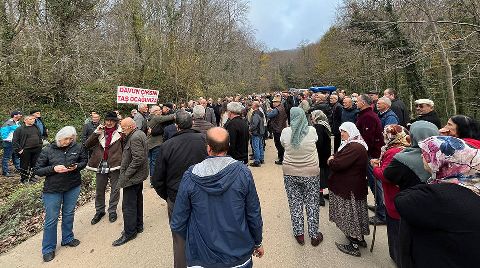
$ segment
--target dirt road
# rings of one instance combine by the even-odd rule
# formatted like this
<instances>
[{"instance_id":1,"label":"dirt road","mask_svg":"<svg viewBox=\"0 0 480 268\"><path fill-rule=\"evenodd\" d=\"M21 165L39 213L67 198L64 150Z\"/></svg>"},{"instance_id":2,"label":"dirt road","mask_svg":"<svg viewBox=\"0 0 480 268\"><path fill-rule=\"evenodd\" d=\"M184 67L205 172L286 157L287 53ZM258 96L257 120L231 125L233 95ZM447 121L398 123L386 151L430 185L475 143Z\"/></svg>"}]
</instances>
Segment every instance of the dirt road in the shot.
<instances>
[{"instance_id":1,"label":"dirt road","mask_svg":"<svg viewBox=\"0 0 480 268\"><path fill-rule=\"evenodd\" d=\"M111 242L119 237L122 230L121 206L119 205L119 220L113 224L108 222L107 216L95 226L90 225L90 221L94 213L94 206L92 202L78 209L76 213L74 229L75 235L82 243L76 248L57 247L56 257L51 263L43 263L41 253L41 245L42 233L35 236L8 252L0 256L0 267L117 267L172 267L173 261L171 235L168 225L167 210L166 202L160 199L153 190L145 182L144 191L144 215L145 231L135 239L120 247L113 247ZM265 256L260 259L254 258L254 267L395 267L388 255L388 247L386 239L386 227L382 226L377 229L377 240L373 254L365 249L361 250L361 258L346 255L338 251L333 242L346 242L345 238L332 222L328 222L328 201L326 207L321 207L320 224L320 230L324 235L324 241L316 248L312 247L307 239L305 246L298 246L292 234L290 217L283 182L281 167L274 164L276 153L272 140L268 140L266 154L266 164L259 168L252 168L261 203L264 223L264 238ZM366 238L370 247L371 235Z\"/></svg>"}]
</instances>

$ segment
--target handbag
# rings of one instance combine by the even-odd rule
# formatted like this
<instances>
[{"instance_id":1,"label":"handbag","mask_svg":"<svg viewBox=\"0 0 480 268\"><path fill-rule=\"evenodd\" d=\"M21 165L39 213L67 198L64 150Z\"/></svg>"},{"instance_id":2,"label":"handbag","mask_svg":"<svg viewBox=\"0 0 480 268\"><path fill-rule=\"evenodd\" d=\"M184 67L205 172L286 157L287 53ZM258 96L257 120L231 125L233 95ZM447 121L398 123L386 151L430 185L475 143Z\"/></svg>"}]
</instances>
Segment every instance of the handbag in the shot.
<instances>
[{"instance_id":1,"label":"handbag","mask_svg":"<svg viewBox=\"0 0 480 268\"><path fill-rule=\"evenodd\" d=\"M110 169L107 161L103 159L102 159L99 164L97 169L97 173L102 174L108 174Z\"/></svg>"}]
</instances>

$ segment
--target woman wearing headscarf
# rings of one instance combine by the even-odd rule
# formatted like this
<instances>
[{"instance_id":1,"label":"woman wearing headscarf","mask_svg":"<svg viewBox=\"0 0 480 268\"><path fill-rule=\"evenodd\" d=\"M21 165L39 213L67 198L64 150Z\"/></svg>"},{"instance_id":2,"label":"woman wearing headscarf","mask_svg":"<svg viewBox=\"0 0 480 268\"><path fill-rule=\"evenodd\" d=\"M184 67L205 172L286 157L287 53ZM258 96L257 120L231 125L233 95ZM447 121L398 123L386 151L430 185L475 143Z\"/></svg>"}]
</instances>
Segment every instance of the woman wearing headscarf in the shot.
<instances>
[{"instance_id":1,"label":"woman wearing headscarf","mask_svg":"<svg viewBox=\"0 0 480 268\"><path fill-rule=\"evenodd\" d=\"M427 121L415 121L410 127L410 134L411 146L396 154L383 173L385 179L398 186L400 191L407 189L416 185L425 183L430 178L430 174L425 170L423 165L419 143L427 138L438 135L438 129L434 124ZM409 241L411 241L410 233L406 224L400 218L399 234L399 252L397 258L397 265L400 267L411 267L410 259L405 257L408 251L409 253Z\"/></svg>"},{"instance_id":2,"label":"woman wearing headscarf","mask_svg":"<svg viewBox=\"0 0 480 268\"><path fill-rule=\"evenodd\" d=\"M366 247L364 236L370 233L369 227L367 203L367 192L366 167L368 159L367 151L368 147L354 123L346 122L340 126L341 137L342 141L337 153L330 157L328 161L331 173L328 181L329 189L329 219L336 224L349 240L349 244L342 244L336 243L337 248L344 253L355 256L361 256L359 246Z\"/></svg>"},{"instance_id":3,"label":"woman wearing headscarf","mask_svg":"<svg viewBox=\"0 0 480 268\"><path fill-rule=\"evenodd\" d=\"M480 238L480 180L479 174L480 168L480 150L468 146L463 140L452 137L439 136L429 138L420 143L425 169L431 172L431 177L426 184L421 184L403 191L398 194L395 200L395 205L403 221L407 223L411 234L410 251L404 253L406 258L410 258L410 266L401 267L477 267L480 262L480 254L478 254L478 242Z\"/></svg>"},{"instance_id":4,"label":"woman wearing headscarf","mask_svg":"<svg viewBox=\"0 0 480 268\"><path fill-rule=\"evenodd\" d=\"M447 123L443 128L439 130L440 135L457 137L465 141L469 145L475 148L480 149L480 126L478 122L470 117L463 115L457 115L450 117Z\"/></svg>"},{"instance_id":5,"label":"woman wearing headscarf","mask_svg":"<svg viewBox=\"0 0 480 268\"><path fill-rule=\"evenodd\" d=\"M411 146L399 153L395 155L393 159L384 171L385 178L392 183L399 186L400 190L403 190L421 183L425 183L430 176L430 175L424 168L421 156L421 150L419 147L419 143L429 137L439 135L438 129L434 124L427 121L416 121L410 127L410 132Z\"/></svg>"},{"instance_id":6,"label":"woman wearing headscarf","mask_svg":"<svg viewBox=\"0 0 480 268\"><path fill-rule=\"evenodd\" d=\"M376 178L381 180L382 184L386 213L387 233L390 257L397 263L399 248L399 233L400 217L394 205L394 199L399 190L397 186L384 178L383 172L392 160L395 155L410 145L410 137L408 136L408 132L403 126L393 124L395 125L387 125L383 131L385 146L382 147L380 159L372 159L371 163L374 168L373 171Z\"/></svg>"},{"instance_id":7,"label":"woman wearing headscarf","mask_svg":"<svg viewBox=\"0 0 480 268\"><path fill-rule=\"evenodd\" d=\"M75 128L70 125L61 129L56 135L55 142L43 149L37 161L35 169L35 174L41 176L46 176L43 191L43 201L45 209L45 219L42 246L43 261L48 262L54 259L57 242L57 227L60 210L62 213L62 237L61 246L77 247L81 242L74 237L73 229L74 215L75 208L80 191L81 183L81 176L80 171L87 166L87 155L82 146L76 143L77 134Z\"/></svg>"},{"instance_id":8,"label":"woman wearing headscarf","mask_svg":"<svg viewBox=\"0 0 480 268\"><path fill-rule=\"evenodd\" d=\"M290 127L283 129L280 137L280 141L285 150L283 165L284 182L289 204L293 230L293 234L300 245L304 245L304 218L303 207L305 206L307 216L308 232L313 246L318 246L323 240L323 234L318 231L319 225L319 197L320 193L319 164L317 152L315 145L318 138L314 127L308 126L307 118L303 110L297 107L293 107L290 111Z\"/></svg>"},{"instance_id":9,"label":"woman wearing headscarf","mask_svg":"<svg viewBox=\"0 0 480 268\"><path fill-rule=\"evenodd\" d=\"M327 182L329 174L329 169L327 161L331 154L331 129L326 115L320 110L316 110L311 112L311 120L312 124L316 131L318 138L316 145L319 160L320 176L320 206L325 206L325 202L323 192L324 189L328 188Z\"/></svg>"}]
</instances>

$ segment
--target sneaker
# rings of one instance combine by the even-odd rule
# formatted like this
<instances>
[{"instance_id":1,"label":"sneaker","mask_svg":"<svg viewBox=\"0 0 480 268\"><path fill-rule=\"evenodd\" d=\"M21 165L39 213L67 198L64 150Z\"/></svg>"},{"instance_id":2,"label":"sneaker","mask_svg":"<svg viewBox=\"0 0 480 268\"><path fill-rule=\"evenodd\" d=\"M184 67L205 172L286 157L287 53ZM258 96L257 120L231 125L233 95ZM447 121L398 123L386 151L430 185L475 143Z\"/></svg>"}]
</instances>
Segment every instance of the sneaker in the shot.
<instances>
[{"instance_id":1,"label":"sneaker","mask_svg":"<svg viewBox=\"0 0 480 268\"><path fill-rule=\"evenodd\" d=\"M259 167L262 165L258 162L254 162L249 164L251 167Z\"/></svg>"},{"instance_id":2,"label":"sneaker","mask_svg":"<svg viewBox=\"0 0 480 268\"><path fill-rule=\"evenodd\" d=\"M52 261L55 257L55 251L52 251L52 252L44 254L43 256L43 260L44 262L48 262Z\"/></svg>"},{"instance_id":3,"label":"sneaker","mask_svg":"<svg viewBox=\"0 0 480 268\"><path fill-rule=\"evenodd\" d=\"M68 243L63 244L63 243L60 245L64 246L73 247L77 247L80 243L81 242L77 239L74 239Z\"/></svg>"},{"instance_id":4,"label":"sneaker","mask_svg":"<svg viewBox=\"0 0 480 268\"><path fill-rule=\"evenodd\" d=\"M361 255L359 248L360 247L356 244L351 242L351 243L346 245L335 242L336 245L339 250L344 253L350 255L357 257L360 257Z\"/></svg>"},{"instance_id":5,"label":"sneaker","mask_svg":"<svg viewBox=\"0 0 480 268\"><path fill-rule=\"evenodd\" d=\"M283 165L283 161L278 160L274 162L276 163L275 164L279 165Z\"/></svg>"},{"instance_id":6,"label":"sneaker","mask_svg":"<svg viewBox=\"0 0 480 268\"><path fill-rule=\"evenodd\" d=\"M372 225L378 225L376 226L382 225L386 225L386 223L387 222L383 221L376 216L373 216L369 218L369 224Z\"/></svg>"}]
</instances>

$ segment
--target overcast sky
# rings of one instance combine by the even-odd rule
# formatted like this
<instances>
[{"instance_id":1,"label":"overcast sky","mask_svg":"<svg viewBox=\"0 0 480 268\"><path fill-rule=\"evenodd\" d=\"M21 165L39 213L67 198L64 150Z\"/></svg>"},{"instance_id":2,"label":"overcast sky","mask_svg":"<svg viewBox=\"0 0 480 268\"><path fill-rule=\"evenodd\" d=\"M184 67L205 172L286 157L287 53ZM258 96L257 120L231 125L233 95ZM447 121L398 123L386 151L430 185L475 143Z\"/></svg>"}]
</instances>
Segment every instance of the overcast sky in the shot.
<instances>
[{"instance_id":1,"label":"overcast sky","mask_svg":"<svg viewBox=\"0 0 480 268\"><path fill-rule=\"evenodd\" d=\"M256 34L257 40L265 44L269 50L276 48L281 50L296 48L303 39L312 42L318 41L334 22L336 13L336 8L341 2L341 0L250 0L250 8L249 19L252 25L256 30Z\"/></svg>"}]
</instances>

